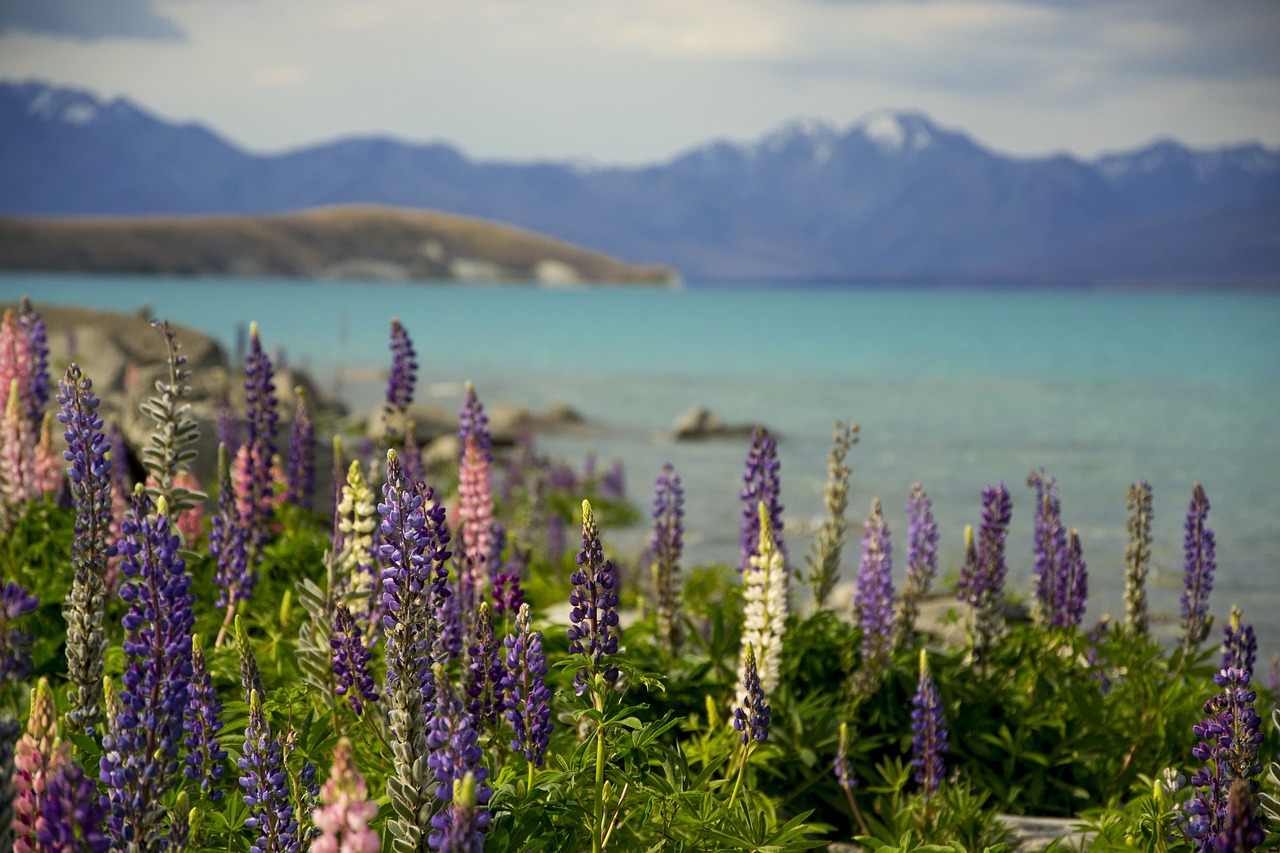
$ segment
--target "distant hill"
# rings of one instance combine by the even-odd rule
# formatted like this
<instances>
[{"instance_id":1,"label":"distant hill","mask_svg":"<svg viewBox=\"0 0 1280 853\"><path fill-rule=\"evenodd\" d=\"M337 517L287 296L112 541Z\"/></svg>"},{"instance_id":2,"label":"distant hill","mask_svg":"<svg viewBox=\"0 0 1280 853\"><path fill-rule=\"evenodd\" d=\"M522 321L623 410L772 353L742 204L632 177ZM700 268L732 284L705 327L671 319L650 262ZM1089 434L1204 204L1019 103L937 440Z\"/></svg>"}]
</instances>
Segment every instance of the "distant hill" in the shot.
<instances>
[{"instance_id":1,"label":"distant hill","mask_svg":"<svg viewBox=\"0 0 1280 853\"><path fill-rule=\"evenodd\" d=\"M453 215L367 206L345 206L287 214L162 217L100 217L53 219L20 219L0 217L0 269L194 275L257 275L386 280L432 280L533 281L564 286L581 282L668 283L675 281L675 272L662 267L629 265L605 255L507 226Z\"/></svg>"},{"instance_id":2,"label":"distant hill","mask_svg":"<svg viewBox=\"0 0 1280 853\"><path fill-rule=\"evenodd\" d=\"M476 162L445 144L411 144L376 138L342 140L276 155L250 155L203 127L163 122L125 100L102 101L84 92L25 83L0 85L0 212L25 215L268 213L353 203L432 209L505 222L639 263L662 263L695 280L761 279L859 281L1158 282L1280 284L1280 152L1253 143L1200 152L1168 140L1086 162L1072 157L1012 158L987 149L961 132L941 128L919 113L877 113L843 130L818 122L795 122L751 144L709 143L664 163L640 167L583 167L575 164Z\"/></svg>"}]
</instances>

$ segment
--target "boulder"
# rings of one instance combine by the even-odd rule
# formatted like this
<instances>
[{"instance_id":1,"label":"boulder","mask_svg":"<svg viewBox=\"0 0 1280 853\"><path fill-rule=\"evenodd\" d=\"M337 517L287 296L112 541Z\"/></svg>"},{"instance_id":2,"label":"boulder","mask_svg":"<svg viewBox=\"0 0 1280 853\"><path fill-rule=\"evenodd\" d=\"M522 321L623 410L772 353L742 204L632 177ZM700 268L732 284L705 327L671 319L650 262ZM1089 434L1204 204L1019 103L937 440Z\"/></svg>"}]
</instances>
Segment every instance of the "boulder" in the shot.
<instances>
[{"instance_id":1,"label":"boulder","mask_svg":"<svg viewBox=\"0 0 1280 853\"><path fill-rule=\"evenodd\" d=\"M700 440L715 438L733 438L750 437L755 429L754 425L737 424L737 425L726 424L721 417L703 406L695 405L676 419L669 434L672 439L677 441Z\"/></svg>"}]
</instances>

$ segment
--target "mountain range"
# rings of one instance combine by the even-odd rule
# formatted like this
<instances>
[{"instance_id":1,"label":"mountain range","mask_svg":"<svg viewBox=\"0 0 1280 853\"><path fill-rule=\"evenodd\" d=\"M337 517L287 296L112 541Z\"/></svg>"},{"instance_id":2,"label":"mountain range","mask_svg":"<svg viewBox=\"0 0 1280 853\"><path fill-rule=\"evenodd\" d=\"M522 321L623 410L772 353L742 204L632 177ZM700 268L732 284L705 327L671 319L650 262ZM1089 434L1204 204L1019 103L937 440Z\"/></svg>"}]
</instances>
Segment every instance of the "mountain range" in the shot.
<instances>
[{"instance_id":1,"label":"mountain range","mask_svg":"<svg viewBox=\"0 0 1280 853\"><path fill-rule=\"evenodd\" d=\"M842 129L817 121L795 121L752 143L711 142L662 163L627 167L475 161L450 144L412 144L385 138L350 138L271 155L250 154L202 125L169 123L122 98L106 101L84 91L26 82L0 84L0 213L17 216L260 214L353 203L436 210L495 220L599 250L627 261L675 266L689 281L774 280L919 282L1280 284L1280 150L1252 143L1196 151L1169 139L1088 160L1066 155L1032 158L1006 156L914 112L878 112Z\"/></svg>"}]
</instances>

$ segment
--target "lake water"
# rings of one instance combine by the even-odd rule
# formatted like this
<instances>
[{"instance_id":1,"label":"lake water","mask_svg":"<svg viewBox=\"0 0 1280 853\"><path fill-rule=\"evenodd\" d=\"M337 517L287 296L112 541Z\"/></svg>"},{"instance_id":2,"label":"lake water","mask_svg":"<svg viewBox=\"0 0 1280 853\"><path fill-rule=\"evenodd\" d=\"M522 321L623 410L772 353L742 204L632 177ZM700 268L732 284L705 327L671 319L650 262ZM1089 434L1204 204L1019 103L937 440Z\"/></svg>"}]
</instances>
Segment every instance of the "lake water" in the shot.
<instances>
[{"instance_id":1,"label":"lake water","mask_svg":"<svg viewBox=\"0 0 1280 853\"><path fill-rule=\"evenodd\" d=\"M730 423L763 423L780 435L784 518L803 529L817 524L832 426L837 417L861 422L863 442L851 452L851 516L863 517L873 496L881 497L895 541L901 583L907 488L919 479L935 501L944 574L959 565L964 524L977 524L982 486L1004 481L1015 499L1009 577L1019 591L1030 591L1032 502L1026 474L1041 466L1058 479L1065 523L1080 530L1092 588L1087 620L1106 613L1121 617L1127 485L1143 476L1155 489L1153 608L1173 618L1156 629L1175 634L1181 581L1183 522L1194 481L1203 482L1211 501L1219 568L1211 603L1221 625L1232 602L1256 625L1264 660L1280 650L1280 295L947 288L731 288L550 290L530 287L7 275L0 278L0 302L28 294L38 303L74 303L132 312L145 302L155 315L204 329L233 346L238 325L257 319L263 342L330 383L336 370L386 367L389 318L399 316L414 340L421 361L419 396L457 405L462 381L472 379L482 400L542 406L565 401L602 427L591 440L539 439L541 448L577 461L588 448L626 463L632 497L646 507L654 475L668 459L683 477L687 493L688 561L736 560L740 484L746 441L674 444L663 438L673 421L693 404L706 405ZM343 393L359 406L376 402L382 385L345 383ZM644 531L604 531L620 554L634 554ZM795 529L787 535L793 559L805 554L810 542ZM844 557L847 577L857 563L856 534Z\"/></svg>"}]
</instances>

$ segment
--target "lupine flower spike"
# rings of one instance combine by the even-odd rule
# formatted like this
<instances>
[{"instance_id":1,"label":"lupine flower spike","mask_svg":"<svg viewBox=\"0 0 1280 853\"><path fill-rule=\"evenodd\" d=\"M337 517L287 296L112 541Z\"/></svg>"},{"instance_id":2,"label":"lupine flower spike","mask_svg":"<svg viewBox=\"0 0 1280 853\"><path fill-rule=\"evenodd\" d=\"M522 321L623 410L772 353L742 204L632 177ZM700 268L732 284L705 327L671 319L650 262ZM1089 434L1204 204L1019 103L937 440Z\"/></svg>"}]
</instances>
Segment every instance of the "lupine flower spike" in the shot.
<instances>
[{"instance_id":1,"label":"lupine flower spike","mask_svg":"<svg viewBox=\"0 0 1280 853\"><path fill-rule=\"evenodd\" d=\"M250 693L248 725L246 729L242 757L237 761L243 774L238 780L250 815L245 821L245 826L257 831L257 837L251 850L255 853L295 853L299 850L297 821L293 812L287 774L284 767L280 738L273 738L263 712L261 695L255 690Z\"/></svg>"},{"instance_id":2,"label":"lupine flower spike","mask_svg":"<svg viewBox=\"0 0 1280 853\"><path fill-rule=\"evenodd\" d=\"M469 662L466 683L466 692L470 700L467 710L476 728L482 732L495 732L500 711L503 707L502 682L505 670L500 646L495 635L491 609L487 602L482 602L476 620L472 641L468 648Z\"/></svg>"},{"instance_id":3,"label":"lupine flower spike","mask_svg":"<svg viewBox=\"0 0 1280 853\"><path fill-rule=\"evenodd\" d=\"M515 634L504 639L506 650L506 670L502 682L505 716L512 725L513 737L510 748L522 752L529 763L530 778L534 767L541 768L547 751L553 726L550 707L551 693L545 682L548 666L542 643L542 633L532 629L529 605L522 604L517 614Z\"/></svg>"},{"instance_id":4,"label":"lupine flower spike","mask_svg":"<svg viewBox=\"0 0 1280 853\"><path fill-rule=\"evenodd\" d=\"M319 799L323 806L314 811L313 822L322 835L312 840L309 853L380 853L381 842L376 832L369 827L369 823L378 813L377 803L369 799L364 779L354 764L351 740L344 737L339 740L334 750L334 758L329 777L320 792Z\"/></svg>"},{"instance_id":5,"label":"lupine flower spike","mask_svg":"<svg viewBox=\"0 0 1280 853\"><path fill-rule=\"evenodd\" d=\"M18 853L31 853L41 815L39 801L58 765L69 759L69 749L60 739L53 693L46 678L41 678L34 691L26 732L17 743L14 772L12 782L16 794L13 803L14 850Z\"/></svg>"},{"instance_id":6,"label":"lupine flower spike","mask_svg":"<svg viewBox=\"0 0 1280 853\"><path fill-rule=\"evenodd\" d=\"M463 558L457 585L464 623L469 626L474 624L479 603L487 597L489 574L488 564L493 550L493 504L489 463L474 436L469 437L465 446L459 472L459 494L458 523L455 529L460 538Z\"/></svg>"},{"instance_id":7,"label":"lupine flower spike","mask_svg":"<svg viewBox=\"0 0 1280 853\"><path fill-rule=\"evenodd\" d=\"M237 496L234 488L227 445L221 444L218 449L219 486L217 507L213 516L208 541L209 551L215 562L214 582L219 587L218 607L225 608L227 612L215 643L215 648L220 646L235 616L236 604L249 599L257 578L249 563L249 531L237 505Z\"/></svg>"},{"instance_id":8,"label":"lupine flower spike","mask_svg":"<svg viewBox=\"0 0 1280 853\"><path fill-rule=\"evenodd\" d=\"M740 687L740 693L733 712L733 727L741 733L741 744L746 745L753 741L763 741L767 739L770 722L770 707L761 684L752 647L748 646L746 650L746 662L744 679Z\"/></svg>"},{"instance_id":9,"label":"lupine flower spike","mask_svg":"<svg viewBox=\"0 0 1280 853\"><path fill-rule=\"evenodd\" d=\"M35 438L31 423L25 415L17 378L10 380L9 394L0 419L0 535L7 534L25 511L25 504L38 496L35 462Z\"/></svg>"},{"instance_id":10,"label":"lupine flower spike","mask_svg":"<svg viewBox=\"0 0 1280 853\"><path fill-rule=\"evenodd\" d=\"M874 689L888 665L894 643L894 593L892 581L892 550L889 529L884 520L879 499L873 499L870 514L865 524L862 546L862 557L854 588L853 609L855 620L861 630L861 666L855 678L855 692L862 696Z\"/></svg>"},{"instance_id":11,"label":"lupine flower spike","mask_svg":"<svg viewBox=\"0 0 1280 853\"><path fill-rule=\"evenodd\" d=\"M68 757L57 766L39 799L39 818L36 828L37 849L43 853L106 853L110 848L110 840L102 830L104 813L97 787L73 758Z\"/></svg>"},{"instance_id":12,"label":"lupine flower spike","mask_svg":"<svg viewBox=\"0 0 1280 853\"><path fill-rule=\"evenodd\" d=\"M386 392L383 441L393 443L414 396L418 366L415 350L407 332L398 319L393 317L391 321L390 342L392 361Z\"/></svg>"},{"instance_id":13,"label":"lupine flower spike","mask_svg":"<svg viewBox=\"0 0 1280 853\"><path fill-rule=\"evenodd\" d=\"M919 610L919 603L929 592L937 572L937 553L938 531L932 512L931 501L920 483L913 483L906 506L908 517L908 545L906 581L897 621L897 633L895 645L901 647L908 645L913 638Z\"/></svg>"},{"instance_id":14,"label":"lupine flower spike","mask_svg":"<svg viewBox=\"0 0 1280 853\"><path fill-rule=\"evenodd\" d=\"M34 451L34 469L36 492L43 494L56 494L61 491L63 480L62 475L61 456L55 449L53 443L53 429L54 413L46 412L40 420L39 438Z\"/></svg>"},{"instance_id":15,"label":"lupine flower spike","mask_svg":"<svg viewBox=\"0 0 1280 853\"><path fill-rule=\"evenodd\" d=\"M745 571L752 557L759 553L763 527L768 526L776 551L781 555L784 565L789 565L786 547L782 537L783 526L782 517L783 507L780 502L780 463L777 458L777 442L764 427L756 427L745 467L744 486L741 495L743 510L739 572ZM761 524L757 507L762 501L768 509L768 525ZM785 579L789 586L789 576Z\"/></svg>"},{"instance_id":16,"label":"lupine flower spike","mask_svg":"<svg viewBox=\"0 0 1280 853\"><path fill-rule=\"evenodd\" d=\"M21 303L17 321L21 330L26 333L29 358L29 381L27 391L28 404L27 415L34 425L42 419L42 414L50 396L49 354L46 327L42 318L34 309L28 298L24 296Z\"/></svg>"},{"instance_id":17,"label":"lupine flower spike","mask_svg":"<svg viewBox=\"0 0 1280 853\"><path fill-rule=\"evenodd\" d=\"M76 514L71 559L74 579L62 612L67 625L66 651L68 680L72 683L66 720L72 730L89 731L100 718L99 700L103 675L102 657L106 642L104 629L107 565L118 549L109 539L112 520L112 462L107 456L107 442L102 433L103 422L96 412L98 401L92 392L92 383L74 363L68 367L57 398L62 410L57 419L66 427L68 478Z\"/></svg>"},{"instance_id":18,"label":"lupine flower spike","mask_svg":"<svg viewBox=\"0 0 1280 853\"><path fill-rule=\"evenodd\" d=\"M256 571L261 549L269 535L269 525L275 501L272 469L278 418L272 362L262 348L256 323L251 323L249 349L245 362L245 388L247 409L246 426L246 442L240 452L244 456L246 500L241 509L241 523L246 529L250 569Z\"/></svg>"},{"instance_id":19,"label":"lupine flower spike","mask_svg":"<svg viewBox=\"0 0 1280 853\"><path fill-rule=\"evenodd\" d=\"M971 661L983 661L1003 627L1004 584L1007 572L1005 560L1005 543L1011 516L1011 499L1003 484L984 489L982 520L976 544L971 529L966 527L966 557L957 584L957 598L969 605L971 617Z\"/></svg>"},{"instance_id":20,"label":"lupine flower spike","mask_svg":"<svg viewBox=\"0 0 1280 853\"><path fill-rule=\"evenodd\" d=\"M743 576L744 618L738 672L739 683L745 682L747 649L752 647L758 672L766 697L771 695L779 680L782 642L788 611L786 588L786 567L782 556L774 542L767 505L762 501L757 504L761 533L758 553L752 557Z\"/></svg>"},{"instance_id":21,"label":"lupine flower spike","mask_svg":"<svg viewBox=\"0 0 1280 853\"><path fill-rule=\"evenodd\" d=\"M672 657L678 657L683 640L683 616L680 598L680 562L683 545L684 494L680 479L668 462L656 480L653 516L653 537L650 547L653 558L653 579L655 608L658 624L656 637L659 647Z\"/></svg>"},{"instance_id":22,"label":"lupine flower spike","mask_svg":"<svg viewBox=\"0 0 1280 853\"><path fill-rule=\"evenodd\" d=\"M845 461L849 449L859 441L860 425L836 421L831 451L828 458L827 481L824 492L824 502L827 513L808 560L815 607L820 610L826 607L827 601L839 578L840 561L845 540L845 518L848 500L848 479L851 472Z\"/></svg>"},{"instance_id":23,"label":"lupine flower spike","mask_svg":"<svg viewBox=\"0 0 1280 853\"><path fill-rule=\"evenodd\" d=\"M580 696L593 684L596 676L602 676L605 682L612 683L618 679L619 671L608 663L607 658L618 651L618 608L617 579L613 563L604 557L599 531L589 501L583 500L582 548L576 558L577 568L571 575L570 580L574 587L570 594L569 653L583 656L586 664L579 669L574 678L575 693Z\"/></svg>"},{"instance_id":24,"label":"lupine flower spike","mask_svg":"<svg viewBox=\"0 0 1280 853\"><path fill-rule=\"evenodd\" d=\"M945 774L945 763L942 756L948 747L948 737L939 693L928 666L926 650L920 649L920 673L917 691L913 698L912 723L912 765L915 770L915 778L927 800L937 793Z\"/></svg>"},{"instance_id":25,"label":"lupine flower spike","mask_svg":"<svg viewBox=\"0 0 1280 853\"><path fill-rule=\"evenodd\" d=\"M1033 544L1035 563L1033 579L1033 592L1034 598L1033 617L1037 625L1044 626L1057 623L1057 613L1055 606L1060 593L1057 587L1060 572L1059 561L1064 557L1067 546L1067 534L1062 522L1059 496L1055 480L1041 469L1030 473L1027 482L1028 486L1034 488L1036 497Z\"/></svg>"},{"instance_id":26,"label":"lupine flower spike","mask_svg":"<svg viewBox=\"0 0 1280 853\"><path fill-rule=\"evenodd\" d=\"M215 787L225 773L227 752L219 747L217 737L223 726L221 718L222 705L212 681L199 635L193 635L191 652L192 672L183 727L187 734L184 742L188 749L185 772L188 778L198 783L201 793L215 803L221 800L224 792Z\"/></svg>"},{"instance_id":27,"label":"lupine flower spike","mask_svg":"<svg viewBox=\"0 0 1280 853\"><path fill-rule=\"evenodd\" d=\"M1185 526L1186 535L1184 545L1185 556L1184 591L1181 601L1181 626L1184 633L1183 644L1188 651L1200 645L1207 636L1212 624L1208 601L1213 582L1213 575L1216 568L1215 555L1215 535L1206 523L1210 505L1202 485L1195 483Z\"/></svg>"},{"instance_id":28,"label":"lupine flower spike","mask_svg":"<svg viewBox=\"0 0 1280 853\"><path fill-rule=\"evenodd\" d=\"M1127 507L1130 513L1127 524L1129 540L1125 550L1125 586L1126 628L1142 636L1148 633L1150 620L1146 588L1146 578L1149 571L1151 556L1153 508L1152 487L1144 478L1129 486L1127 497Z\"/></svg>"},{"instance_id":29,"label":"lupine flower spike","mask_svg":"<svg viewBox=\"0 0 1280 853\"><path fill-rule=\"evenodd\" d=\"M315 431L305 389L299 385L295 390L297 406L290 433L289 458L286 479L286 501L309 511L314 506L316 449Z\"/></svg>"},{"instance_id":30,"label":"lupine flower spike","mask_svg":"<svg viewBox=\"0 0 1280 853\"><path fill-rule=\"evenodd\" d=\"M492 795L492 789L485 783L489 771L480 763L484 753L477 744L478 733L454 692L443 668L437 665L435 669L435 682L438 686L438 703L428 727L427 741L431 751L427 762L438 784L434 794L443 806L431 820L432 829L428 841L432 849L438 851L480 850L480 834L489 821L489 813L480 806L487 804Z\"/></svg>"},{"instance_id":31,"label":"lupine flower spike","mask_svg":"<svg viewBox=\"0 0 1280 853\"><path fill-rule=\"evenodd\" d=\"M332 670L337 682L335 692L340 696L346 696L356 716L362 716L366 704L379 701L380 692L370 671L370 653L364 642L363 633L346 605L339 604L336 609L330 642Z\"/></svg>"}]
</instances>

